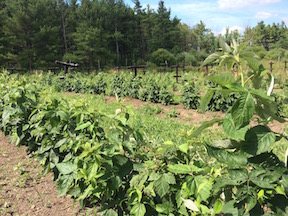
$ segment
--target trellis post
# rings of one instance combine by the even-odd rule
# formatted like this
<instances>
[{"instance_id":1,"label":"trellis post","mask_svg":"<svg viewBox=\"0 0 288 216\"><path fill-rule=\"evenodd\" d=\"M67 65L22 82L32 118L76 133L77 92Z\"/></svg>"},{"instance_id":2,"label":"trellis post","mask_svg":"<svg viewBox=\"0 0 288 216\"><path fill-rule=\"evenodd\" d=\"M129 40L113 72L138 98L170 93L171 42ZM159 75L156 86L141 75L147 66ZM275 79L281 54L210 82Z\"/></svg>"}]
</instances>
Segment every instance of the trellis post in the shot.
<instances>
[{"instance_id":1,"label":"trellis post","mask_svg":"<svg viewBox=\"0 0 288 216\"><path fill-rule=\"evenodd\" d=\"M269 64L270 64L270 71L272 74L273 68L273 66L271 65L275 64L271 61Z\"/></svg>"},{"instance_id":2,"label":"trellis post","mask_svg":"<svg viewBox=\"0 0 288 216\"><path fill-rule=\"evenodd\" d=\"M79 67L79 64L75 63L70 63L69 61L65 62L63 62L56 60L55 63L59 64L64 66L64 73L66 74L68 71L69 67L75 68Z\"/></svg>"},{"instance_id":3,"label":"trellis post","mask_svg":"<svg viewBox=\"0 0 288 216\"><path fill-rule=\"evenodd\" d=\"M178 68L179 70L179 65L177 64L170 67L172 68L170 69L175 68L176 68L176 76L174 76L176 79L176 83L178 83L178 78L182 76L179 76L179 72Z\"/></svg>"}]
</instances>

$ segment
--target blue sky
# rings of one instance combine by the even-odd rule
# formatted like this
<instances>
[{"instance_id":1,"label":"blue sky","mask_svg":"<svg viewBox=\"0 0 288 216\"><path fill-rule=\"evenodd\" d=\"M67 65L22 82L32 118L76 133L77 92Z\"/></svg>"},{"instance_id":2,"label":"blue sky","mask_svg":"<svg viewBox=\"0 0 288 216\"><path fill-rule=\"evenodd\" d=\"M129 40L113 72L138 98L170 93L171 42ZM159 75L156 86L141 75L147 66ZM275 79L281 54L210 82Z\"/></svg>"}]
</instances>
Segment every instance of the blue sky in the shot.
<instances>
[{"instance_id":1,"label":"blue sky","mask_svg":"<svg viewBox=\"0 0 288 216\"><path fill-rule=\"evenodd\" d=\"M215 34L224 33L226 26L233 30L238 29L242 34L246 26L252 27L256 26L259 21L263 20L265 24L281 23L283 19L288 27L288 0L164 0L166 7L171 9L171 18L177 16L182 22L187 24L192 27L197 24L201 20L205 23L206 27L212 30ZM140 0L142 7L145 8L149 4L156 11L158 6L159 0ZM135 5L131 0L124 0L124 2L132 7Z\"/></svg>"}]
</instances>

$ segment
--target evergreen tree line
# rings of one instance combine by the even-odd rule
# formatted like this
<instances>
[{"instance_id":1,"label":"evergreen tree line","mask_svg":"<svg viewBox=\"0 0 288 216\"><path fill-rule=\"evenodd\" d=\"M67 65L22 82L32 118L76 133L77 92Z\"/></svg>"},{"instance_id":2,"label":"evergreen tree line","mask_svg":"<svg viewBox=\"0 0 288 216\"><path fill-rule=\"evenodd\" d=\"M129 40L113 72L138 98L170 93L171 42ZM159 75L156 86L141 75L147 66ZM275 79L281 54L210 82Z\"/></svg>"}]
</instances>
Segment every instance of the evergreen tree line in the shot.
<instances>
[{"instance_id":1,"label":"evergreen tree line","mask_svg":"<svg viewBox=\"0 0 288 216\"><path fill-rule=\"evenodd\" d=\"M0 0L0 67L19 67L30 70L37 69L45 69L55 65L55 60L71 61L87 67L97 67L100 60L101 66L123 66L127 64L143 64L148 61L158 64L167 59L171 63L186 61L196 64L205 58L218 47L217 38L210 29L206 28L205 24L201 21L192 28L184 24L176 17L171 18L171 10L165 6L164 1L160 1L157 10L153 10L148 4L144 9L139 0L134 0L134 9L127 5L121 0L14 0ZM254 47L260 47L266 50L277 48L282 49L288 49L288 31L284 21L280 24L265 25L263 21L253 28L246 28L244 35L240 35L236 30L232 34L228 29L224 37L229 44L232 37L244 40L250 40Z\"/></svg>"}]
</instances>

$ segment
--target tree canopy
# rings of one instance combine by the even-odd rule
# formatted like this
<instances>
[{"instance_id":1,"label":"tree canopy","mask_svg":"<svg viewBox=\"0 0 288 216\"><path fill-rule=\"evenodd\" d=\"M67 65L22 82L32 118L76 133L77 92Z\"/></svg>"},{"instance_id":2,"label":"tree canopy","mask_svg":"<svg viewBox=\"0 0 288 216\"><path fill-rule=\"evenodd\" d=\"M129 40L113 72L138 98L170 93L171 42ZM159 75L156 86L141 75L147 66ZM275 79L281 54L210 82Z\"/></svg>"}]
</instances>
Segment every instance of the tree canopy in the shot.
<instances>
[{"instance_id":1,"label":"tree canopy","mask_svg":"<svg viewBox=\"0 0 288 216\"><path fill-rule=\"evenodd\" d=\"M0 4L0 59L1 67L21 67L27 69L44 69L52 66L56 60L70 60L89 67L95 67L100 59L102 65L113 66L118 66L146 61L153 61L153 54L158 50L166 50L176 57L181 55L196 61L201 61L211 53L215 51L218 46L215 34L201 21L193 27L184 24L176 17L171 17L171 9L166 7L164 1L159 1L157 10L152 9L148 4L144 9L139 0L135 0L133 9L122 0L18 0L12 1L2 0ZM288 31L284 22L266 26L263 21L253 28L246 28L242 40L252 40L253 46L261 46L267 51L276 48L288 49ZM233 38L241 38L238 32L231 33L228 28L224 36L225 40L229 45Z\"/></svg>"}]
</instances>

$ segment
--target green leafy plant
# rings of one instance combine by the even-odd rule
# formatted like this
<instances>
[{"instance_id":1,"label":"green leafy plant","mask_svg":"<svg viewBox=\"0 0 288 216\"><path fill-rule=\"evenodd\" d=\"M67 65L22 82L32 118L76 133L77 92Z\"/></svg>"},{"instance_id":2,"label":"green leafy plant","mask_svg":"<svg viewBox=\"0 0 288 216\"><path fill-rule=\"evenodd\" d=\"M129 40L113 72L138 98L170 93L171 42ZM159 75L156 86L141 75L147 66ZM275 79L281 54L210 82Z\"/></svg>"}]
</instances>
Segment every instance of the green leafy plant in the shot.
<instances>
[{"instance_id":1,"label":"green leafy plant","mask_svg":"<svg viewBox=\"0 0 288 216\"><path fill-rule=\"evenodd\" d=\"M247 79L244 83L244 72L241 70L241 82L236 81L230 73L223 73L218 76L212 76L207 78L218 85L217 90L221 92L230 93L236 93L240 95L231 108L227 111L224 119L215 119L210 122L203 123L194 133L196 135L205 128L217 123L222 125L224 131L229 139L207 143L206 147L209 155L213 156L219 162L223 164L223 170L219 178L215 178L214 190L213 195L220 199L220 194L225 195L222 199L223 204L222 213L235 215L247 213L261 215L266 213L287 214L288 210L285 206L287 202L286 183L287 174L284 165L272 151L274 142L281 138L281 134L270 130L267 123L273 120L283 122L285 121L277 116L277 105L273 97L270 96L273 86L273 77L253 58L247 58L252 55L237 54L236 45L234 41L232 45L232 49L226 44L221 43L220 39L220 44L224 52L224 56L217 54L212 54L206 62L207 64L214 56L221 65L225 63L230 67L235 63L239 64L242 56L251 69ZM200 105L204 111L215 91L213 88L208 90ZM260 84L263 80L264 74L271 78L271 82L268 90L262 90ZM249 124L253 119L255 115L259 124L250 128ZM230 55L233 54L234 58Z\"/></svg>"},{"instance_id":2,"label":"green leafy plant","mask_svg":"<svg viewBox=\"0 0 288 216\"><path fill-rule=\"evenodd\" d=\"M180 133L179 142L150 142L148 134L141 129L141 125L136 125L140 130L132 128L128 123L133 111L121 104L114 114L107 114L100 112L83 100L69 101L54 97L50 89L46 92L36 82L32 85L22 77L0 75L0 94L3 99L0 104L1 129L20 144L28 145L31 154L39 157L45 173L52 172L57 183L59 195L69 194L83 205L87 204L99 206L99 214L108 215L215 215L231 214L238 215L287 214L287 172L283 162L273 153L274 143L286 135L271 130L267 125L272 120L285 121L276 115L277 104L271 95L271 82L267 91L261 84L265 75L271 80L268 72L256 61L251 60L252 65L248 75L243 87L241 80L236 79L229 73L206 77L216 85L210 88L202 99L200 106L205 111L215 91L224 95L235 94L240 95L228 110L224 118L215 119L189 131ZM198 137L204 129L216 123L222 126L225 136L222 140L214 140L213 135ZM149 91L150 81L142 90L158 100L161 86L156 85L156 80L149 77L154 83L153 88L157 92ZM85 86L90 86L89 81L84 81ZM253 126L248 126L253 121Z\"/></svg>"},{"instance_id":3,"label":"green leafy plant","mask_svg":"<svg viewBox=\"0 0 288 216\"><path fill-rule=\"evenodd\" d=\"M163 112L163 109L157 105L158 106L152 106L146 105L142 107L141 110L146 113L150 115L152 115L159 114Z\"/></svg>"},{"instance_id":4,"label":"green leafy plant","mask_svg":"<svg viewBox=\"0 0 288 216\"><path fill-rule=\"evenodd\" d=\"M183 85L182 96L182 102L185 108L188 109L197 109L200 105L200 98L198 93L195 89L195 85L194 82L187 82Z\"/></svg>"},{"instance_id":5,"label":"green leafy plant","mask_svg":"<svg viewBox=\"0 0 288 216\"><path fill-rule=\"evenodd\" d=\"M174 108L173 108L165 115L170 118L175 118L179 116L181 114Z\"/></svg>"},{"instance_id":6,"label":"green leafy plant","mask_svg":"<svg viewBox=\"0 0 288 216\"><path fill-rule=\"evenodd\" d=\"M215 83L208 81L208 83L211 88L211 89L215 89L214 93L209 102L208 107L207 109L210 111L219 111L226 112L234 103L239 97L239 95L234 93L228 93L228 94L222 91L222 92L217 90L217 86Z\"/></svg>"},{"instance_id":7,"label":"green leafy plant","mask_svg":"<svg viewBox=\"0 0 288 216\"><path fill-rule=\"evenodd\" d=\"M139 94L139 99L143 101L150 101L154 103L161 103L164 105L169 105L172 101L172 94L168 91L166 86L158 84L155 80L151 80L149 84L146 84L145 89L141 90Z\"/></svg>"}]
</instances>

